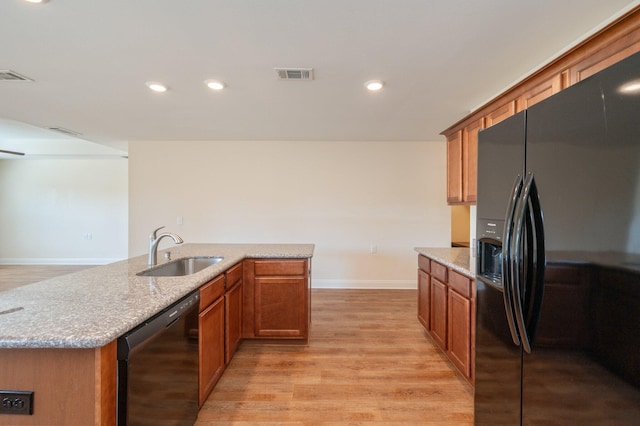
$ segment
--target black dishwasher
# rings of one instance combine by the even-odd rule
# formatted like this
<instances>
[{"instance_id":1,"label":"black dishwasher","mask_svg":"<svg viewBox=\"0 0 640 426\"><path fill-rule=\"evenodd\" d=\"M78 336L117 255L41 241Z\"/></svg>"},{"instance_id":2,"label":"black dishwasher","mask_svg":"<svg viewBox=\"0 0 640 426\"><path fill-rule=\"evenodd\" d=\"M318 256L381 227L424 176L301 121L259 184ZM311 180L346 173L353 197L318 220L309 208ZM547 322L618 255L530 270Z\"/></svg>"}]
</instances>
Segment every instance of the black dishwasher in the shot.
<instances>
[{"instance_id":1,"label":"black dishwasher","mask_svg":"<svg viewBox=\"0 0 640 426\"><path fill-rule=\"evenodd\" d=\"M199 292L197 291L188 295L127 333L118 339L118 426L140 426L144 425L163 426L193 425L197 419L198 411L198 340L197 323Z\"/></svg>"}]
</instances>

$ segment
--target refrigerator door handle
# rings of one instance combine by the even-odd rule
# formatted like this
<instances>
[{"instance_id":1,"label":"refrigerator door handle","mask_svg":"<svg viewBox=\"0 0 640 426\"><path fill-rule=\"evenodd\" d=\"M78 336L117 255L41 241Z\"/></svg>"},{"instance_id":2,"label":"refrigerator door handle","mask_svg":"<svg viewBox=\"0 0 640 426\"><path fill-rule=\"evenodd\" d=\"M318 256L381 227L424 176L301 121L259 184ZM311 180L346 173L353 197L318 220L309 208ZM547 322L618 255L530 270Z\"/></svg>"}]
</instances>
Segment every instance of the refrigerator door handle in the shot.
<instances>
[{"instance_id":1,"label":"refrigerator door handle","mask_svg":"<svg viewBox=\"0 0 640 426\"><path fill-rule=\"evenodd\" d=\"M523 179L521 175L517 175L514 183L506 213L502 247L502 268L503 274L502 278L504 307L511 336L515 345L520 346L521 343L514 314L514 310L512 292L513 292L512 263L512 256L511 243L513 236L513 223L516 205L523 187Z\"/></svg>"},{"instance_id":2,"label":"refrigerator door handle","mask_svg":"<svg viewBox=\"0 0 640 426\"><path fill-rule=\"evenodd\" d=\"M526 331L529 340L533 345L536 330L541 311L544 291L544 276L546 265L545 239L543 221L543 210L539 199L537 187L534 178L533 180L529 196L529 205L531 210L533 234L533 253L530 254L529 264L532 264L533 276L531 277L532 285L530 288L529 300L527 302L527 315L525 319Z\"/></svg>"},{"instance_id":3,"label":"refrigerator door handle","mask_svg":"<svg viewBox=\"0 0 640 426\"><path fill-rule=\"evenodd\" d=\"M522 249L525 231L525 219L532 194L537 202L537 191L533 174L529 173L525 178L522 193L515 208L514 219L515 230L514 237L511 241L511 249L513 256L510 273L512 277L513 286L512 291L512 300L516 322L524 352L531 353L531 348L532 336L527 329L523 305L522 280L522 262L528 263L530 259L523 259ZM527 251L527 256L532 254ZM533 231L537 234L537 230Z\"/></svg>"}]
</instances>

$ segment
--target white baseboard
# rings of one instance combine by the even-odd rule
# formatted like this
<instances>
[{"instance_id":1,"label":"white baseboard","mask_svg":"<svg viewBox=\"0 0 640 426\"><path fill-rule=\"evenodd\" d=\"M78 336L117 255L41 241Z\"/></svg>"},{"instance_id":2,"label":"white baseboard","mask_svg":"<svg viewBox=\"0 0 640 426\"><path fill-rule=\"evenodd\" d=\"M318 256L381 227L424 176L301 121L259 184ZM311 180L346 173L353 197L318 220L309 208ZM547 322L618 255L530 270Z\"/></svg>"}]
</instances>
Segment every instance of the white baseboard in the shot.
<instances>
[{"instance_id":1,"label":"white baseboard","mask_svg":"<svg viewBox=\"0 0 640 426\"><path fill-rule=\"evenodd\" d=\"M312 288L317 289L325 288L328 289L417 289L417 282L414 280L348 280L332 279L328 280L324 279L312 279Z\"/></svg>"},{"instance_id":2,"label":"white baseboard","mask_svg":"<svg viewBox=\"0 0 640 426\"><path fill-rule=\"evenodd\" d=\"M0 265L103 265L119 261L124 259L100 258L0 258Z\"/></svg>"}]
</instances>

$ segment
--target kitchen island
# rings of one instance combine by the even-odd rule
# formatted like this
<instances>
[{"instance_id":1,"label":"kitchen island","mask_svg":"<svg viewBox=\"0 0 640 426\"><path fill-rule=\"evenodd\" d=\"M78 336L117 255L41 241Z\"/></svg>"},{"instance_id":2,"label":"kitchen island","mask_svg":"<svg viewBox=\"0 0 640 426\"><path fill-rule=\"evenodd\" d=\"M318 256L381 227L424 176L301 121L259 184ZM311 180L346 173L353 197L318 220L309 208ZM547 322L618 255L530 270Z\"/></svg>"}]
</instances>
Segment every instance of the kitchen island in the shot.
<instances>
[{"instance_id":1,"label":"kitchen island","mask_svg":"<svg viewBox=\"0 0 640 426\"><path fill-rule=\"evenodd\" d=\"M3 292L0 301L0 361L3 366L0 375L1 390L34 391L34 415L0 415L0 422L18 425L92 424L115 425L116 357L116 339L120 336L189 293L198 289L234 266L245 261L270 261L303 259L308 266L314 250L313 244L186 244L161 251L159 258L163 258L163 252L170 251L173 259L197 256L221 256L223 260L195 274L179 277L142 277L135 274L148 269L146 255L27 285ZM252 307L254 291L247 291L242 304ZM304 303L308 303L308 291L304 291L305 298ZM308 316L308 307L300 311Z\"/></svg>"}]
</instances>

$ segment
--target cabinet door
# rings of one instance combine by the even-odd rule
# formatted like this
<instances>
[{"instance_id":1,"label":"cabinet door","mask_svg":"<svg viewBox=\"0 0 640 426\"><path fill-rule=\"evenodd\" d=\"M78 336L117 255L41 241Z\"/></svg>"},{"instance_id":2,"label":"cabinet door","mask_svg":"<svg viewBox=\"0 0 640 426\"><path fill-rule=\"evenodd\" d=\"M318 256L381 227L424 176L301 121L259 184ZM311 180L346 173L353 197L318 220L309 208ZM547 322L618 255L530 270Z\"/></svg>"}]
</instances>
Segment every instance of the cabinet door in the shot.
<instances>
[{"instance_id":1,"label":"cabinet door","mask_svg":"<svg viewBox=\"0 0 640 426\"><path fill-rule=\"evenodd\" d=\"M242 281L240 281L225 293L226 341L225 364L228 364L233 356L240 342L242 335L242 294L243 286Z\"/></svg>"},{"instance_id":2,"label":"cabinet door","mask_svg":"<svg viewBox=\"0 0 640 426\"><path fill-rule=\"evenodd\" d=\"M429 330L430 322L429 324L430 316L430 278L428 274L422 270L418 268L418 306L417 313L418 319L425 329L425 330Z\"/></svg>"},{"instance_id":3,"label":"cabinet door","mask_svg":"<svg viewBox=\"0 0 640 426\"><path fill-rule=\"evenodd\" d=\"M447 353L450 359L463 375L469 379L471 379L471 301L452 290L448 291L448 320L449 326L447 340L448 351Z\"/></svg>"},{"instance_id":4,"label":"cabinet door","mask_svg":"<svg viewBox=\"0 0 640 426\"><path fill-rule=\"evenodd\" d=\"M204 310L199 315L199 358L200 362L199 377L199 405L202 405L224 371L225 363L225 335L224 298L221 297Z\"/></svg>"},{"instance_id":5,"label":"cabinet door","mask_svg":"<svg viewBox=\"0 0 640 426\"><path fill-rule=\"evenodd\" d=\"M574 84L591 76L639 51L640 51L640 34L636 33L628 37L624 37L614 42L610 42L597 52L592 55L586 57L581 61L570 68L570 83Z\"/></svg>"},{"instance_id":6,"label":"cabinet door","mask_svg":"<svg viewBox=\"0 0 640 426\"><path fill-rule=\"evenodd\" d=\"M462 195L464 203L475 203L477 196L477 151L478 131L484 128L484 118L480 118L465 127L463 131L463 151L462 155L463 167Z\"/></svg>"},{"instance_id":7,"label":"cabinet door","mask_svg":"<svg viewBox=\"0 0 640 426\"><path fill-rule=\"evenodd\" d=\"M255 277L254 288L255 305L254 309L255 319L255 334L259 337L304 338L308 337L307 288L307 280L303 277L273 276Z\"/></svg>"},{"instance_id":8,"label":"cabinet door","mask_svg":"<svg viewBox=\"0 0 640 426\"><path fill-rule=\"evenodd\" d=\"M500 122L509 117L515 114L516 110L515 105L515 100L512 100L503 105L496 108L493 111L489 112L485 119L486 119L486 126L489 127Z\"/></svg>"},{"instance_id":9,"label":"cabinet door","mask_svg":"<svg viewBox=\"0 0 640 426\"><path fill-rule=\"evenodd\" d=\"M430 327L431 335L442 349L446 350L447 338L447 286L443 283L432 277L430 281L431 283L431 295L430 299L431 303L430 316Z\"/></svg>"},{"instance_id":10,"label":"cabinet door","mask_svg":"<svg viewBox=\"0 0 640 426\"><path fill-rule=\"evenodd\" d=\"M450 204L455 204L463 202L462 191L462 181L463 183L462 167L463 157L462 132L459 130L447 138L447 202Z\"/></svg>"},{"instance_id":11,"label":"cabinet door","mask_svg":"<svg viewBox=\"0 0 640 426\"><path fill-rule=\"evenodd\" d=\"M528 90L517 99L517 111L519 112L526 109L539 102L559 92L568 86L569 72L568 70L553 76L537 84Z\"/></svg>"}]
</instances>

